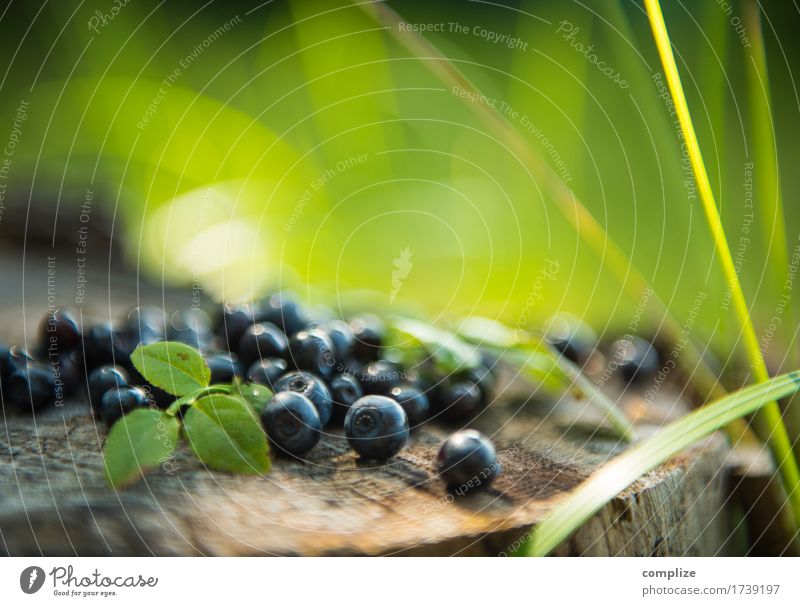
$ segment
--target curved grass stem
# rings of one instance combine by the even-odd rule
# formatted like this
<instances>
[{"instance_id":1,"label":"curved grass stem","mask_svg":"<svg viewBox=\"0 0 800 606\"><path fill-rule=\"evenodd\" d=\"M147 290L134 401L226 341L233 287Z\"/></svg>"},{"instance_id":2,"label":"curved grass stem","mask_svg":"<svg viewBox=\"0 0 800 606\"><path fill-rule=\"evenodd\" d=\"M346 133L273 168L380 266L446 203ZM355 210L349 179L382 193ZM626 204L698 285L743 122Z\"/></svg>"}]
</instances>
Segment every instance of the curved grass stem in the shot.
<instances>
[{"instance_id":1,"label":"curved grass stem","mask_svg":"<svg viewBox=\"0 0 800 606\"><path fill-rule=\"evenodd\" d=\"M741 328L741 334L750 363L753 377L757 383L767 381L769 376L735 266L727 241L699 146L664 20L659 0L644 0L653 35L677 113L695 177L703 208L729 289L735 314ZM800 474L786 427L783 422L780 409L775 401L763 407L756 417L756 431L769 445L776 462L794 514L796 524L800 527Z\"/></svg>"}]
</instances>

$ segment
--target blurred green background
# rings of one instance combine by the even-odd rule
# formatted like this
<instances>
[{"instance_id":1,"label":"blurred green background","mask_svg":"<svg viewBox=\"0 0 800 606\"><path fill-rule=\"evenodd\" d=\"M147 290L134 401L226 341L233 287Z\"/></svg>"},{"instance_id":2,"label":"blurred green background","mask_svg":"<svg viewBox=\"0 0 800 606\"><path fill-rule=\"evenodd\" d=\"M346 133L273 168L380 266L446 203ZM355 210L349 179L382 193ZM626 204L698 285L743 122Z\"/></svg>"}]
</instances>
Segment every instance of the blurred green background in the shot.
<instances>
[{"instance_id":1,"label":"blurred green background","mask_svg":"<svg viewBox=\"0 0 800 606\"><path fill-rule=\"evenodd\" d=\"M120 0L76 2L11 2L4 6L0 23L2 54L0 144L8 141L0 180L2 237L20 242L38 229L57 246L60 216L76 218L78 229L89 198L92 223L103 213L114 241L120 241L126 262L155 282L200 287L214 298L257 296L277 284L338 306L357 295L387 310L421 310L434 316L476 314L534 327L559 310L585 317L600 333L624 331L638 322L637 300L624 292L619 275L606 269L607 256L577 236L573 217L560 212L552 182L530 173L508 140L476 117L476 102L498 111L613 238L681 323L698 313L693 333L723 352L737 341L713 247L682 151L677 124L656 80L661 69L640 2L389 2L486 95L486 100L465 100L429 68L438 60L414 55L398 40L416 33L393 31L351 2L177 3ZM753 2L664 2L665 15L731 247L760 332L770 331L800 230L798 204L799 103L793 71L798 64L798 13L790 2L766 1L761 17L770 75L759 92L754 86L754 27L744 24ZM794 343L794 326L784 312L769 345L774 358ZM782 188L786 227L770 213ZM94 239L87 254L104 259L109 253ZM773 119L778 151L770 146Z\"/></svg>"}]
</instances>

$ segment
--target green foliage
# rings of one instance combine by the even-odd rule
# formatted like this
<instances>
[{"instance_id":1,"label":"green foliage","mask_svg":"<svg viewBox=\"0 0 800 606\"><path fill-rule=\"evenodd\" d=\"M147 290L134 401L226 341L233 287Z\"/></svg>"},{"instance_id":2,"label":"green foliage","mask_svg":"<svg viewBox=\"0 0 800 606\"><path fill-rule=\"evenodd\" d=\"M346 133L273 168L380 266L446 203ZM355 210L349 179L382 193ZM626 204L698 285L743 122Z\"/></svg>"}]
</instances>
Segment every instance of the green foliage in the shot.
<instances>
[{"instance_id":1,"label":"green foliage","mask_svg":"<svg viewBox=\"0 0 800 606\"><path fill-rule=\"evenodd\" d=\"M162 389L175 396L184 396L209 385L211 374L205 361L199 352L189 346L179 342L159 342L138 347L131 353L131 360L133 364L143 377L151 384Z\"/></svg>"}]
</instances>

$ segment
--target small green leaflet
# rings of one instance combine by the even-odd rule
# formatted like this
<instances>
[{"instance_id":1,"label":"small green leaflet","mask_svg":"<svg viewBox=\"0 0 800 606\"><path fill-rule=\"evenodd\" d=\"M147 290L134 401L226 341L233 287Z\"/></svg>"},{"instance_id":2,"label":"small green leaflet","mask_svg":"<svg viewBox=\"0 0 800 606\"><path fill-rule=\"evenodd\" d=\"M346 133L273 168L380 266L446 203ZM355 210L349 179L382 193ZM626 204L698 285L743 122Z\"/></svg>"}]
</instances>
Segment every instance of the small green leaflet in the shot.
<instances>
[{"instance_id":1,"label":"small green leaflet","mask_svg":"<svg viewBox=\"0 0 800 606\"><path fill-rule=\"evenodd\" d=\"M464 342L453 333L419 321L405 318L396 318L391 327L390 336L395 342L390 344L401 350L410 348L415 349L421 346L432 356L441 370L448 373L477 367L480 363L480 358L477 348Z\"/></svg>"},{"instance_id":2,"label":"small green leaflet","mask_svg":"<svg viewBox=\"0 0 800 606\"><path fill-rule=\"evenodd\" d=\"M140 409L130 413L115 423L108 435L104 448L104 459L107 480L112 487L120 488L140 478L145 470L155 467L167 461L176 447L179 437L179 424L177 419L155 409Z\"/></svg>"},{"instance_id":3,"label":"small green leaflet","mask_svg":"<svg viewBox=\"0 0 800 606\"><path fill-rule=\"evenodd\" d=\"M256 413L260 414L263 409L274 394L268 387L255 383L237 383L232 386L232 392L235 393L251 406Z\"/></svg>"},{"instance_id":4,"label":"small green leaflet","mask_svg":"<svg viewBox=\"0 0 800 606\"><path fill-rule=\"evenodd\" d=\"M160 342L137 347L131 355L131 361L135 367L149 383L178 397L184 396L209 385L211 376L210 371L205 361L199 352L189 346L179 342Z\"/></svg>"},{"instance_id":5,"label":"small green leaflet","mask_svg":"<svg viewBox=\"0 0 800 606\"><path fill-rule=\"evenodd\" d=\"M230 396L213 394L199 399L184 415L184 434L192 449L201 461L210 467L223 470L247 474L267 473L270 468L269 451L266 436L251 407L241 399Z\"/></svg>"}]
</instances>

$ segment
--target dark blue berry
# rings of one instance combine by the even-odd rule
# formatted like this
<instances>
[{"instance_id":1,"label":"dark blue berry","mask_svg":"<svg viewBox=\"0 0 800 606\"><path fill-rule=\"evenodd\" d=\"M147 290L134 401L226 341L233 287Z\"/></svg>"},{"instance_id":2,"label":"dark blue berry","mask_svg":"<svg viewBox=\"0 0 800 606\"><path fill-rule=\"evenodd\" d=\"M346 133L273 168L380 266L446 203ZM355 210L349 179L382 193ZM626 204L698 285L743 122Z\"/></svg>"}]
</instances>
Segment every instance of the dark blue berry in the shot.
<instances>
[{"instance_id":1,"label":"dark blue berry","mask_svg":"<svg viewBox=\"0 0 800 606\"><path fill-rule=\"evenodd\" d=\"M104 394L111 389L128 385L128 374L122 367L115 365L105 365L94 370L88 377L88 389L91 406L97 411Z\"/></svg>"},{"instance_id":2,"label":"dark blue berry","mask_svg":"<svg viewBox=\"0 0 800 606\"><path fill-rule=\"evenodd\" d=\"M288 371L288 363L283 358L267 358L254 362L247 371L247 379L252 382L273 388L275 382Z\"/></svg>"},{"instance_id":3,"label":"dark blue berry","mask_svg":"<svg viewBox=\"0 0 800 606\"><path fill-rule=\"evenodd\" d=\"M83 335L83 346L87 369L91 370L106 364L127 364L127 358L132 350L127 344L123 335L113 328L110 323L91 326Z\"/></svg>"},{"instance_id":4,"label":"dark blue berry","mask_svg":"<svg viewBox=\"0 0 800 606\"><path fill-rule=\"evenodd\" d=\"M230 302L223 305L221 317L218 323L216 332L222 339L225 348L231 351L236 351L242 336L249 327L255 323L255 317L256 309L253 304L231 303Z\"/></svg>"},{"instance_id":5,"label":"dark blue berry","mask_svg":"<svg viewBox=\"0 0 800 606\"><path fill-rule=\"evenodd\" d=\"M308 371L326 378L332 376L337 370L333 343L326 333L318 328L308 330L302 330L294 335L289 344L289 359L293 366L299 369Z\"/></svg>"},{"instance_id":6,"label":"dark blue berry","mask_svg":"<svg viewBox=\"0 0 800 606\"><path fill-rule=\"evenodd\" d=\"M5 400L12 407L24 412L30 411L36 412L54 403L58 395L53 370L50 364L36 361L31 361L11 374L5 384L4 395Z\"/></svg>"},{"instance_id":7,"label":"dark blue berry","mask_svg":"<svg viewBox=\"0 0 800 606\"><path fill-rule=\"evenodd\" d=\"M306 327L308 321L301 307L294 301L285 295L281 294L275 294L263 301L260 307L258 315L258 321L263 322L269 322L281 328L286 335L291 336L298 332Z\"/></svg>"},{"instance_id":8,"label":"dark blue berry","mask_svg":"<svg viewBox=\"0 0 800 606\"><path fill-rule=\"evenodd\" d=\"M380 351L385 333L385 328L381 320L374 316L368 315L353 319L350 323L355 339L353 349L353 355L357 358L364 361L373 361L379 358Z\"/></svg>"},{"instance_id":9,"label":"dark blue berry","mask_svg":"<svg viewBox=\"0 0 800 606\"><path fill-rule=\"evenodd\" d=\"M61 355L75 348L80 344L82 335L80 325L74 313L65 309L59 309L47 314L40 327L40 347L43 354Z\"/></svg>"},{"instance_id":10,"label":"dark blue berry","mask_svg":"<svg viewBox=\"0 0 800 606\"><path fill-rule=\"evenodd\" d=\"M456 381L439 387L436 392L434 411L447 421L458 423L467 422L477 415L485 406L485 399L478 385L474 382L461 380Z\"/></svg>"},{"instance_id":11,"label":"dark blue berry","mask_svg":"<svg viewBox=\"0 0 800 606\"><path fill-rule=\"evenodd\" d=\"M361 383L363 389L366 394L387 394L392 388L401 384L406 380L406 375L401 366L385 360L376 360L368 363L357 377Z\"/></svg>"},{"instance_id":12,"label":"dark blue berry","mask_svg":"<svg viewBox=\"0 0 800 606\"><path fill-rule=\"evenodd\" d=\"M148 394L141 387L123 386L108 391L103 395L100 404L99 413L101 418L106 425L110 427L123 416L139 408L147 408L149 404Z\"/></svg>"},{"instance_id":13,"label":"dark blue berry","mask_svg":"<svg viewBox=\"0 0 800 606\"><path fill-rule=\"evenodd\" d=\"M223 383L231 383L237 377L242 377L242 371L237 355L227 352L217 352L207 355L205 359L211 373L210 384Z\"/></svg>"},{"instance_id":14,"label":"dark blue berry","mask_svg":"<svg viewBox=\"0 0 800 606\"><path fill-rule=\"evenodd\" d=\"M330 389L333 401L333 420L337 423L341 424L353 403L364 395L360 384L356 378L348 374L341 374L334 377L330 382Z\"/></svg>"},{"instance_id":15,"label":"dark blue berry","mask_svg":"<svg viewBox=\"0 0 800 606\"><path fill-rule=\"evenodd\" d=\"M128 314L124 325L123 332L131 351L141 344L145 345L164 340L166 336L166 314L163 309L155 306L142 306L131 309Z\"/></svg>"},{"instance_id":16,"label":"dark blue berry","mask_svg":"<svg viewBox=\"0 0 800 606\"><path fill-rule=\"evenodd\" d=\"M352 329L349 324L341 320L331 320L323 325L322 328L331 340L337 362L344 363L351 355L355 342L355 336Z\"/></svg>"},{"instance_id":17,"label":"dark blue berry","mask_svg":"<svg viewBox=\"0 0 800 606\"><path fill-rule=\"evenodd\" d=\"M261 418L269 440L278 451L291 456L300 457L309 452L319 441L322 429L322 424L316 408L311 401L300 393L288 391L283 391L274 395L261 412Z\"/></svg>"},{"instance_id":18,"label":"dark blue berry","mask_svg":"<svg viewBox=\"0 0 800 606\"><path fill-rule=\"evenodd\" d=\"M24 368L34 359L25 349L17 345L0 349L0 377L5 382L15 372Z\"/></svg>"},{"instance_id":19,"label":"dark blue berry","mask_svg":"<svg viewBox=\"0 0 800 606\"><path fill-rule=\"evenodd\" d=\"M389 392L389 396L400 404L403 408L408 418L409 425L412 430L426 421L430 413L430 404L427 395L414 386L408 385L394 386Z\"/></svg>"},{"instance_id":20,"label":"dark blue berry","mask_svg":"<svg viewBox=\"0 0 800 606\"><path fill-rule=\"evenodd\" d=\"M77 350L73 350L61 355L57 358L57 363L53 365L55 378L58 389L62 390L62 397L69 397L77 393L81 385L86 379L82 353Z\"/></svg>"},{"instance_id":21,"label":"dark blue berry","mask_svg":"<svg viewBox=\"0 0 800 606\"><path fill-rule=\"evenodd\" d=\"M184 343L196 349L203 350L208 348L213 336L212 323L208 314L203 310L191 308L186 308L175 312L171 317L167 330L167 339Z\"/></svg>"},{"instance_id":22,"label":"dark blue berry","mask_svg":"<svg viewBox=\"0 0 800 606\"><path fill-rule=\"evenodd\" d=\"M367 459L386 460L399 452L407 443L409 436L408 419L402 407L394 400L385 396L369 395L356 401L350 408L345 418L344 428L349 444L358 454Z\"/></svg>"},{"instance_id":23,"label":"dark blue berry","mask_svg":"<svg viewBox=\"0 0 800 606\"><path fill-rule=\"evenodd\" d=\"M618 369L626 382L646 380L653 377L657 371L660 363L659 356L652 344L638 337L633 337L620 339L612 344L611 351L611 361L616 363Z\"/></svg>"},{"instance_id":24,"label":"dark blue berry","mask_svg":"<svg viewBox=\"0 0 800 606\"><path fill-rule=\"evenodd\" d=\"M242 365L247 368L257 360L274 357L284 357L287 351L288 343L286 336L277 326L267 321L249 326L245 331L240 339L237 350L237 354Z\"/></svg>"},{"instance_id":25,"label":"dark blue berry","mask_svg":"<svg viewBox=\"0 0 800 606\"><path fill-rule=\"evenodd\" d=\"M545 336L548 342L568 359L577 364L583 364L597 345L597 338L593 330L585 323L570 314L559 314L551 320Z\"/></svg>"},{"instance_id":26,"label":"dark blue berry","mask_svg":"<svg viewBox=\"0 0 800 606\"><path fill-rule=\"evenodd\" d=\"M463 370L455 374L450 380L451 383L463 381L470 382L476 384L480 390L484 401L488 401L494 389L495 379L490 370L482 365L480 365L475 368Z\"/></svg>"},{"instance_id":27,"label":"dark blue berry","mask_svg":"<svg viewBox=\"0 0 800 606\"><path fill-rule=\"evenodd\" d=\"M491 442L476 430L462 430L449 437L442 446L438 454L437 461L439 473L450 489L454 488L464 492L485 488L495 480L503 470L497 460L495 450Z\"/></svg>"},{"instance_id":28,"label":"dark blue berry","mask_svg":"<svg viewBox=\"0 0 800 606\"><path fill-rule=\"evenodd\" d=\"M286 391L290 391L300 393L309 399L316 408L318 413L323 427L327 425L331 417L333 404L331 394L328 388L322 379L311 373L304 371L294 371L282 376L275 384L275 392Z\"/></svg>"}]
</instances>

